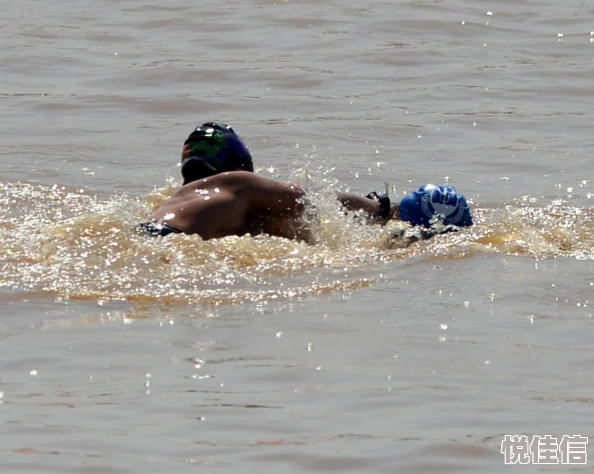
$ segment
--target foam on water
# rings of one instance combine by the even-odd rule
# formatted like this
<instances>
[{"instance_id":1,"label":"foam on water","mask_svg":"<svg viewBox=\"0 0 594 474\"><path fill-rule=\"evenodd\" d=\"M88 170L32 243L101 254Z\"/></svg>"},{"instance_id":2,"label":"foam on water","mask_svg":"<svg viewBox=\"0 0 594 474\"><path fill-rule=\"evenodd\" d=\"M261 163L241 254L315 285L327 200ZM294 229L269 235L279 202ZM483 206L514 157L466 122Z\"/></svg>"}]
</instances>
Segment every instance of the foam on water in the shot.
<instances>
[{"instance_id":1,"label":"foam on water","mask_svg":"<svg viewBox=\"0 0 594 474\"><path fill-rule=\"evenodd\" d=\"M0 244L2 248L0 285L7 288L48 293L57 297L97 301L123 300L141 304L234 303L272 299L294 299L337 291L347 291L371 285L378 279L383 266L414 257L433 258L457 258L494 252L540 258L566 258L594 260L594 211L557 203L541 207L531 207L521 203L503 207L474 208L475 227L453 234L443 235L407 246L390 236L394 229L403 227L402 223L392 223L384 228L366 225L344 214L330 196L336 183L297 174L296 181L308 181L312 198L318 209L318 218L311 224L315 245L265 235L232 237L203 242L198 236L174 235L163 238L150 238L135 231L135 225L145 219L146 214L163 203L175 191L175 183L170 181L146 196L136 198L119 194L105 196L59 186L47 187L35 184L9 183L0 185Z\"/></svg>"}]
</instances>

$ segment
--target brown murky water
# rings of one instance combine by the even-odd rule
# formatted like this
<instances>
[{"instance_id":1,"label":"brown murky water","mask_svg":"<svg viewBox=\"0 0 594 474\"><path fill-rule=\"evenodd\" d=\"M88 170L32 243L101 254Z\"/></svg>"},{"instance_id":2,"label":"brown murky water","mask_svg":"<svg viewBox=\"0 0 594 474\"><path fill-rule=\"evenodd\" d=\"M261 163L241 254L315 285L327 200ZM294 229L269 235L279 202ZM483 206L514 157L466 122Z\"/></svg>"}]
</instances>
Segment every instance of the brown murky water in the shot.
<instances>
[{"instance_id":1,"label":"brown murky water","mask_svg":"<svg viewBox=\"0 0 594 474\"><path fill-rule=\"evenodd\" d=\"M1 467L3 472L291 472L500 472L505 468L499 444L505 434L592 436L592 308L594 297L594 226L591 109L594 4L553 2L402 1L361 4L321 1L140 4L135 2L32 3L4 3L0 33L0 140L0 337L4 362L0 374ZM133 232L134 225L177 188L180 143L197 123L218 119L232 124L249 145L261 174L306 185L322 213L314 246L265 236L207 241L185 235L152 240ZM328 194L332 189L381 190L387 180L399 196L427 182L451 182L473 202L476 227L402 249L388 238L389 230L362 226L340 215ZM546 470L565 472L571 467L560 465Z\"/></svg>"}]
</instances>

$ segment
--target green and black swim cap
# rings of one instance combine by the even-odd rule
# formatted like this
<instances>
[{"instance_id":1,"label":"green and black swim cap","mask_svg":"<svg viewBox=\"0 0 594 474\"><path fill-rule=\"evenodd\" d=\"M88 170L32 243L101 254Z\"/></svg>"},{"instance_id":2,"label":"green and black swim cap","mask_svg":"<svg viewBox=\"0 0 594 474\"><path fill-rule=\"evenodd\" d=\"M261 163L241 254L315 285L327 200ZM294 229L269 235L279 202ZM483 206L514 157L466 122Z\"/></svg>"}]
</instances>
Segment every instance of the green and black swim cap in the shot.
<instances>
[{"instance_id":1,"label":"green and black swim cap","mask_svg":"<svg viewBox=\"0 0 594 474\"><path fill-rule=\"evenodd\" d=\"M183 145L190 145L190 151L188 156L182 163L181 171L185 184L224 172L241 170L253 172L253 165L252 158L245 144L229 125L215 122L207 122L198 127L189 135Z\"/></svg>"}]
</instances>

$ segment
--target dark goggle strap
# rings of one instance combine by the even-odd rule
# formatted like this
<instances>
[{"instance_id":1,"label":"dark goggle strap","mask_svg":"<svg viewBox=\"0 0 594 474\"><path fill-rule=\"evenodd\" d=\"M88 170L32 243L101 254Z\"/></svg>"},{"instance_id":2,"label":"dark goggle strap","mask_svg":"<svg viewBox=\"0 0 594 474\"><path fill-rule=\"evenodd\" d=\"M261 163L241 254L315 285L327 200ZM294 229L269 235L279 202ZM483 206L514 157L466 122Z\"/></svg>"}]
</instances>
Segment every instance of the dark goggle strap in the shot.
<instances>
[{"instance_id":1,"label":"dark goggle strap","mask_svg":"<svg viewBox=\"0 0 594 474\"><path fill-rule=\"evenodd\" d=\"M182 161L181 172L183 178L184 176L184 185L194 180L196 175L200 177L198 179L209 177L224 171L217 163L207 158L201 157L191 156Z\"/></svg>"}]
</instances>

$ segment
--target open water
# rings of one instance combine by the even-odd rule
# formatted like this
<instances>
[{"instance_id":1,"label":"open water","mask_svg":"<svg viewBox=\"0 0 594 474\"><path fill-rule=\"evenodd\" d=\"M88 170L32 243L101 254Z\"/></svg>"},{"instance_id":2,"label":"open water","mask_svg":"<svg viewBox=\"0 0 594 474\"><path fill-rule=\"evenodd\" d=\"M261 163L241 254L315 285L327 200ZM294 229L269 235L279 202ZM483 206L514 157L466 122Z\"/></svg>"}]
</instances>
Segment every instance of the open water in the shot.
<instances>
[{"instance_id":1,"label":"open water","mask_svg":"<svg viewBox=\"0 0 594 474\"><path fill-rule=\"evenodd\" d=\"M82 1L3 1L0 10L0 280L0 470L7 473L259 473L354 472L359 473L564 472L593 466L505 466L500 444L505 435L594 436L592 319L594 299L593 111L594 6L593 2L418 0L356 2L327 0L196 2ZM316 246L263 236L203 242L193 235L148 240L131 229L180 185L178 161L183 140L195 126L210 119L228 122L249 143L259 174L307 186L323 211ZM402 249L388 240L386 230L362 226L344 217L327 197L330 190L382 191L386 180L395 199L428 182L453 184L472 201L476 226Z\"/></svg>"}]
</instances>

